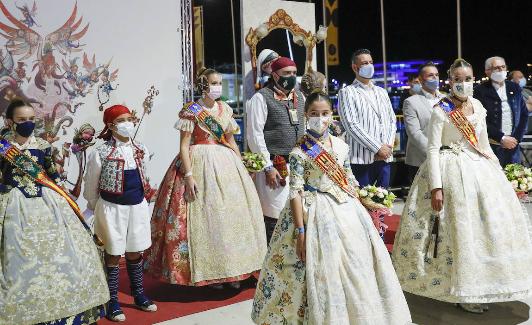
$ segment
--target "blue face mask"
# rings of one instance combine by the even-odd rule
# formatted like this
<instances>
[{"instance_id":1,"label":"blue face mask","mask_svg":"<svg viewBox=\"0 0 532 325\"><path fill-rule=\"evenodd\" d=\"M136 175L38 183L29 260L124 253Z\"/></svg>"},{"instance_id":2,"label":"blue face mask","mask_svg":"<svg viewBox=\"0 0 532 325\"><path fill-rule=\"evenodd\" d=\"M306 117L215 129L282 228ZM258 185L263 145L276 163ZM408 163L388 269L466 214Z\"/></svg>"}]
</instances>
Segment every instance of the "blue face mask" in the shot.
<instances>
[{"instance_id":1,"label":"blue face mask","mask_svg":"<svg viewBox=\"0 0 532 325\"><path fill-rule=\"evenodd\" d=\"M429 79L424 82L424 86L428 89L432 91L436 91L439 87L439 80L435 79Z\"/></svg>"},{"instance_id":2,"label":"blue face mask","mask_svg":"<svg viewBox=\"0 0 532 325\"><path fill-rule=\"evenodd\" d=\"M25 137L29 137L33 132L35 128L35 122L31 121L26 121L22 123L15 123L15 130L20 136Z\"/></svg>"},{"instance_id":3,"label":"blue face mask","mask_svg":"<svg viewBox=\"0 0 532 325\"><path fill-rule=\"evenodd\" d=\"M519 81L519 85L522 89L523 88L526 86L526 82L527 83L525 78L523 77L524 78L520 78Z\"/></svg>"},{"instance_id":4,"label":"blue face mask","mask_svg":"<svg viewBox=\"0 0 532 325\"><path fill-rule=\"evenodd\" d=\"M268 81L270 77L269 75L264 75L260 77L259 80L259 84L261 85L265 85Z\"/></svg>"},{"instance_id":5,"label":"blue face mask","mask_svg":"<svg viewBox=\"0 0 532 325\"><path fill-rule=\"evenodd\" d=\"M421 85L419 84L413 84L411 87L411 91L416 94L420 94L421 92Z\"/></svg>"}]
</instances>

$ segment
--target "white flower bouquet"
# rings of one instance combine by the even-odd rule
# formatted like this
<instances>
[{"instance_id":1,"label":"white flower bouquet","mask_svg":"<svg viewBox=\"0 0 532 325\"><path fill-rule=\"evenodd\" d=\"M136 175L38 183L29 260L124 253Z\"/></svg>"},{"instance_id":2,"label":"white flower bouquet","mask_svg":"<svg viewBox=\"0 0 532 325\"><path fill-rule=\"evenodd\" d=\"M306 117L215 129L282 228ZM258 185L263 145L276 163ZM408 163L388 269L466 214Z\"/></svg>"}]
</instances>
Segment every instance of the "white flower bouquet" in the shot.
<instances>
[{"instance_id":1,"label":"white flower bouquet","mask_svg":"<svg viewBox=\"0 0 532 325\"><path fill-rule=\"evenodd\" d=\"M531 168L526 168L519 164L508 164L504 169L505 174L507 178L510 182L514 190L520 198L527 195L528 192L532 190L532 172Z\"/></svg>"},{"instance_id":2,"label":"white flower bouquet","mask_svg":"<svg viewBox=\"0 0 532 325\"><path fill-rule=\"evenodd\" d=\"M242 155L243 164L249 172L254 173L260 172L265 168L266 164L266 162L262 154L259 153L245 152Z\"/></svg>"},{"instance_id":3,"label":"white flower bouquet","mask_svg":"<svg viewBox=\"0 0 532 325\"><path fill-rule=\"evenodd\" d=\"M383 188L370 185L368 185L358 190L358 193L361 203L365 206L382 238L384 238L384 234L388 226L384 222L384 216L391 215L391 210L393 206L393 203L396 197L393 193Z\"/></svg>"}]
</instances>

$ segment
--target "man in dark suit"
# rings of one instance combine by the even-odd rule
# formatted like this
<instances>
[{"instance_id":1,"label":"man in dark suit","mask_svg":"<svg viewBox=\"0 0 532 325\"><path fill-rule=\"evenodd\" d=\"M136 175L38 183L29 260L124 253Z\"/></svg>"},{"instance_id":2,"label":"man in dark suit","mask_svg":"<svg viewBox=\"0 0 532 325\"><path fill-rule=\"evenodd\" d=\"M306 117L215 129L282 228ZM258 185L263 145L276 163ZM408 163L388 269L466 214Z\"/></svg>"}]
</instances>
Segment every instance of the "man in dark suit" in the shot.
<instances>
[{"instance_id":1,"label":"man in dark suit","mask_svg":"<svg viewBox=\"0 0 532 325\"><path fill-rule=\"evenodd\" d=\"M486 60L485 65L485 73L490 79L477 86L474 90L474 97L481 101L487 112L486 123L487 121L488 136L494 152L497 156L502 166L512 163L519 163L521 159L519 148L519 144L526 132L528 120L528 112L521 93L521 88L516 84L506 80L507 71L507 67L504 59L500 57L491 57Z\"/></svg>"}]
</instances>

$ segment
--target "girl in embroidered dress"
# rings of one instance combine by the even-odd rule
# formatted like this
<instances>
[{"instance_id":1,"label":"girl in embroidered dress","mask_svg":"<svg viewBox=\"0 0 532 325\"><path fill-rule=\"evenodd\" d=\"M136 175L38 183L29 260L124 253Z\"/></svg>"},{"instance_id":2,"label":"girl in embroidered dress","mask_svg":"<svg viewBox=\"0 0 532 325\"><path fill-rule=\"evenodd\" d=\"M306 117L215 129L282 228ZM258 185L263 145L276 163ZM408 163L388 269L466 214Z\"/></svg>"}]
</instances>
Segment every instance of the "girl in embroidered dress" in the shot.
<instances>
[{"instance_id":1,"label":"girl in embroidered dress","mask_svg":"<svg viewBox=\"0 0 532 325\"><path fill-rule=\"evenodd\" d=\"M489 144L486 123L486 111L480 102L472 97L474 76L471 65L461 58L454 62L449 71L451 95L443 99L433 108L429 129L428 158L416 175L405 206L393 250L393 261L404 291L447 302L458 303L461 308L471 313L482 313L488 309L484 303L517 300L532 295L532 244L527 228L526 216L511 185L507 180Z\"/></svg>"},{"instance_id":2,"label":"girl in embroidered dress","mask_svg":"<svg viewBox=\"0 0 532 325\"><path fill-rule=\"evenodd\" d=\"M277 223L260 276L253 304L252 318L256 324L283 324L342 325L349 324L382 325L409 324L411 320L409 310L393 268L389 255L369 215L355 195L358 184L351 171L349 162L348 145L338 138L328 134L328 128L332 120L331 104L326 94L316 92L309 96L305 104L305 112L309 128L298 146L290 153L290 198ZM318 152L306 150L309 141L319 144L310 147L325 150L329 163L321 170L319 162L309 157Z\"/></svg>"},{"instance_id":3,"label":"girl in embroidered dress","mask_svg":"<svg viewBox=\"0 0 532 325\"><path fill-rule=\"evenodd\" d=\"M239 288L239 281L248 278L254 272L259 270L266 251L265 230L260 202L253 183L241 160L239 151L232 134L239 132L239 128L232 116L232 109L219 99L222 90L221 75L214 70L208 69L199 74L197 87L203 96L198 102L186 105L180 113L176 128L181 131L180 144L180 153L172 163L163 180L153 213L152 222L152 238L153 244L148 257L146 268L149 272L167 282L176 284L200 286L209 284L219 289L222 283L230 283L234 288ZM191 109L201 109L201 114L195 115Z\"/></svg>"},{"instance_id":4,"label":"girl in embroidered dress","mask_svg":"<svg viewBox=\"0 0 532 325\"><path fill-rule=\"evenodd\" d=\"M99 255L91 235L83 226L65 198L50 188L40 185L1 156L0 164L2 192L0 198L0 324L11 324L15 325L40 323L60 325L73 324L92 324L102 317L104 312L103 306L109 299L106 281ZM56 182L60 180L52 158L51 147L49 143L33 135L35 124L35 113L32 107L19 100L10 103L6 112L6 122L11 132L6 133L4 139L37 162L51 179Z\"/></svg>"}]
</instances>

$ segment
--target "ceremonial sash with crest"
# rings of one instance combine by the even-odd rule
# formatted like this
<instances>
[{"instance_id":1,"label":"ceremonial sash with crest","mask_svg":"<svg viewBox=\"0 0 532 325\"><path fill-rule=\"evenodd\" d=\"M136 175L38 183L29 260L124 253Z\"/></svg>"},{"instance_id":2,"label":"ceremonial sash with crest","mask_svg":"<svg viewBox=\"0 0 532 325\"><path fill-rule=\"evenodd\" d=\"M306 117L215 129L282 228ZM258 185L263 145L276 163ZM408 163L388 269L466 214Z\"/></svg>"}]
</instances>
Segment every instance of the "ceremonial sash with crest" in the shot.
<instances>
[{"instance_id":1,"label":"ceremonial sash with crest","mask_svg":"<svg viewBox=\"0 0 532 325\"><path fill-rule=\"evenodd\" d=\"M344 170L330 154L314 139L310 135L305 135L301 141L300 147L305 154L321 169L323 173L327 175L331 180L350 196L357 198L358 196L355 189L348 181L347 176Z\"/></svg>"},{"instance_id":2,"label":"ceremonial sash with crest","mask_svg":"<svg viewBox=\"0 0 532 325\"><path fill-rule=\"evenodd\" d=\"M456 109L456 106L449 98L445 97L439 101L437 105L444 111L454 125L477 152L486 158L490 159L490 157L479 148L478 138L477 138L474 127L460 109Z\"/></svg>"},{"instance_id":3,"label":"ceremonial sash with crest","mask_svg":"<svg viewBox=\"0 0 532 325\"><path fill-rule=\"evenodd\" d=\"M92 234L90 228L86 223L78 205L64 190L48 177L46 173L38 163L33 160L12 144L7 139L0 139L0 156L21 171L35 182L40 184L56 192L66 200L82 224L88 232ZM93 233L93 239L97 245L103 245L102 241Z\"/></svg>"},{"instance_id":4,"label":"ceremonial sash with crest","mask_svg":"<svg viewBox=\"0 0 532 325\"><path fill-rule=\"evenodd\" d=\"M216 118L208 112L200 105L194 102L190 102L187 106L188 111L192 113L198 121L204 125L207 129L210 134L214 137L216 141L232 149L233 149L228 142L225 137L225 133L223 128Z\"/></svg>"}]
</instances>

